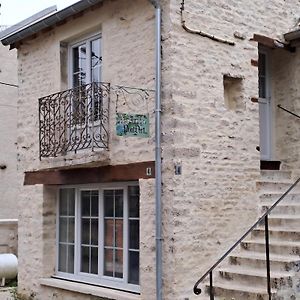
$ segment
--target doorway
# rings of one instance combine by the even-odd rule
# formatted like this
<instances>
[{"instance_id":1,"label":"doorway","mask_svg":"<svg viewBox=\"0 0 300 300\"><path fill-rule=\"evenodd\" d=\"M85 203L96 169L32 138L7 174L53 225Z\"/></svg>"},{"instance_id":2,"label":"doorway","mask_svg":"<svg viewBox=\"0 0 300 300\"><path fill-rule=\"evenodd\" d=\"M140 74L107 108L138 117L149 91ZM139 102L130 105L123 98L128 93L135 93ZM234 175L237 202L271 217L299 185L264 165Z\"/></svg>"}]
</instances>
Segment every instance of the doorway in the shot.
<instances>
[{"instance_id":1,"label":"doorway","mask_svg":"<svg viewBox=\"0 0 300 300\"><path fill-rule=\"evenodd\" d=\"M270 80L269 56L267 50L259 50L259 59L258 63L259 79L259 111L260 145L260 157L261 161L272 161L272 110Z\"/></svg>"}]
</instances>

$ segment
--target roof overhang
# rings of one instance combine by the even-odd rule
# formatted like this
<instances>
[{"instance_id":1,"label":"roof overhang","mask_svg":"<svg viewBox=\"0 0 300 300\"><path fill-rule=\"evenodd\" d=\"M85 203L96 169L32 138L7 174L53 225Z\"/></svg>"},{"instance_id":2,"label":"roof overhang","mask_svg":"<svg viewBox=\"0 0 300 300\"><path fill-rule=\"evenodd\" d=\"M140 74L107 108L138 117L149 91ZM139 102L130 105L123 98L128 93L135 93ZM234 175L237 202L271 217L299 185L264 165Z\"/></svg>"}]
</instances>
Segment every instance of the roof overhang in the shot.
<instances>
[{"instance_id":1,"label":"roof overhang","mask_svg":"<svg viewBox=\"0 0 300 300\"><path fill-rule=\"evenodd\" d=\"M298 30L294 30L285 34L284 35L285 40L291 44L292 45L296 47L299 47L300 45L300 29L296 29Z\"/></svg>"},{"instance_id":2,"label":"roof overhang","mask_svg":"<svg viewBox=\"0 0 300 300\"><path fill-rule=\"evenodd\" d=\"M254 34L252 39L251 40L256 42L260 45L267 48L272 49L282 49L292 52L296 51L295 50L295 48L291 46L289 42L283 42L273 38L262 35L256 34Z\"/></svg>"},{"instance_id":3,"label":"roof overhang","mask_svg":"<svg viewBox=\"0 0 300 300\"><path fill-rule=\"evenodd\" d=\"M50 7L20 22L4 31L0 35L0 40L4 46L11 45L11 48L14 48L16 44L22 41L22 40L50 27L54 26L70 17L71 17L95 5L103 2L105 0L81 0L72 5L69 6L64 9L57 12L55 6ZM158 8L160 5L160 0L148 0L154 7Z\"/></svg>"},{"instance_id":4,"label":"roof overhang","mask_svg":"<svg viewBox=\"0 0 300 300\"><path fill-rule=\"evenodd\" d=\"M11 45L12 47L16 44L24 39L29 37L43 30L56 25L57 24L72 16L73 16L99 3L103 2L103 0L82 0L71 5L60 11L56 12L56 7L51 7L48 9L42 11L23 21L2 32L0 36L0 40L4 46Z\"/></svg>"},{"instance_id":5,"label":"roof overhang","mask_svg":"<svg viewBox=\"0 0 300 300\"><path fill-rule=\"evenodd\" d=\"M147 0L156 8L160 7L160 1L158 0Z\"/></svg>"}]
</instances>

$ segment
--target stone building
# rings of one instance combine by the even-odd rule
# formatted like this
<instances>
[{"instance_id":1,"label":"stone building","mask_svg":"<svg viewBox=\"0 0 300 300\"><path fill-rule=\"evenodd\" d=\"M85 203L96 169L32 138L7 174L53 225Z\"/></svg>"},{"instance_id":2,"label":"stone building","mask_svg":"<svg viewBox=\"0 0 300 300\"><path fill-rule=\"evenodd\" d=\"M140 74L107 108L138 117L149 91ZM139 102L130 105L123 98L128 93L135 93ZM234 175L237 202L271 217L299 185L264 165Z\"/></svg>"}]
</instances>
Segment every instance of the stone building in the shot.
<instances>
[{"instance_id":1,"label":"stone building","mask_svg":"<svg viewBox=\"0 0 300 300\"><path fill-rule=\"evenodd\" d=\"M17 205L17 189L18 185L17 178L17 152L16 148L17 136L17 125L16 121L17 117L17 99L18 95L17 84L17 56L16 50L10 51L8 48L1 45L0 50L0 113L1 117L0 118L0 234L1 238L0 243L0 253L17 253L17 220L18 216ZM0 31L5 28L1 25Z\"/></svg>"},{"instance_id":2,"label":"stone building","mask_svg":"<svg viewBox=\"0 0 300 300\"><path fill-rule=\"evenodd\" d=\"M160 3L162 11L162 94L161 134L162 176L161 196L162 204L162 239L156 235L155 182L159 175L155 165L155 121L160 109L155 108L155 24L158 1L138 0L82 0L64 10L33 18L1 36L2 43L18 50L19 69L18 132L18 169L24 174L19 195L19 293L32 299L199 299L208 299L208 295L196 296L193 292L194 282L257 220L258 216L283 194L293 183L299 172L299 146L298 119L290 113L299 114L299 29L297 24L300 13L297 1L228 1L164 0ZM286 299L297 299L297 262L299 258L299 195L296 187L269 217L271 262L270 293ZM264 256L263 227L258 226L214 272L214 293L222 299L267 299L267 279ZM162 243L162 297L156 297L156 240Z\"/></svg>"}]
</instances>

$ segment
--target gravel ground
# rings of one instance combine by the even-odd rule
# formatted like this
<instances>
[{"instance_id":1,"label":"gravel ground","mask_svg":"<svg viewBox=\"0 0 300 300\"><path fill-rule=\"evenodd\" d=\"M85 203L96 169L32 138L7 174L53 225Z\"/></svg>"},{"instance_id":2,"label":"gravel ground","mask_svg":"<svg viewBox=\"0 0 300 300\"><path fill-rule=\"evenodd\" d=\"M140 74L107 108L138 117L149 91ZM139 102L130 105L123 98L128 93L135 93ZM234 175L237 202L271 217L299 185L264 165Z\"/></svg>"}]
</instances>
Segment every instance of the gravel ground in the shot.
<instances>
[{"instance_id":1,"label":"gravel ground","mask_svg":"<svg viewBox=\"0 0 300 300\"><path fill-rule=\"evenodd\" d=\"M0 300L13 300L13 297L12 299L11 293L10 293L8 288L0 288Z\"/></svg>"}]
</instances>

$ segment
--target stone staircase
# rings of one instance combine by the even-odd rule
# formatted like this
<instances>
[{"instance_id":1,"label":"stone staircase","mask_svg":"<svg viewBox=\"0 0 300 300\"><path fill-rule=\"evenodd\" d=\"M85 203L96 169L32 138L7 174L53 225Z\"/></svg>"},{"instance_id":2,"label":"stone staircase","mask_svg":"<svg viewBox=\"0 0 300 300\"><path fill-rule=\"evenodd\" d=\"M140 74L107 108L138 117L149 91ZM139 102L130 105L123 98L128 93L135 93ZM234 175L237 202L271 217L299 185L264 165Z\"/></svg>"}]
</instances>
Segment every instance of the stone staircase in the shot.
<instances>
[{"instance_id":1,"label":"stone staircase","mask_svg":"<svg viewBox=\"0 0 300 300\"><path fill-rule=\"evenodd\" d=\"M272 300L277 300L300 299L300 182L273 211L269 217L270 261L271 273ZM215 299L222 300L260 300L269 299L267 291L267 282L265 252L265 236L264 225L262 224L253 230L253 231L240 245L240 246L229 255L227 261L214 271L214 287ZM271 205L279 199L282 195L293 183L290 172L286 171L261 171L261 179L257 184L261 208L262 212L266 211ZM205 299L210 299L207 295Z\"/></svg>"}]
</instances>

